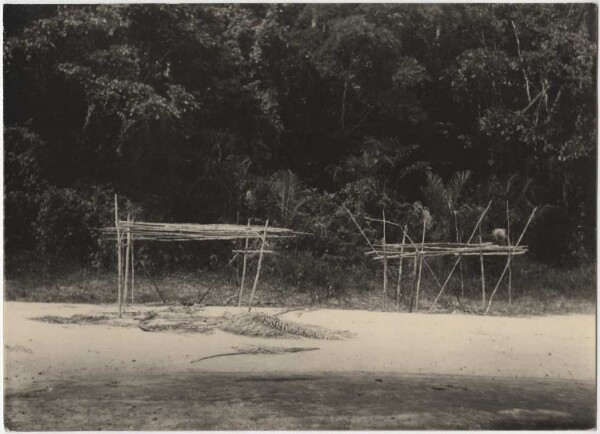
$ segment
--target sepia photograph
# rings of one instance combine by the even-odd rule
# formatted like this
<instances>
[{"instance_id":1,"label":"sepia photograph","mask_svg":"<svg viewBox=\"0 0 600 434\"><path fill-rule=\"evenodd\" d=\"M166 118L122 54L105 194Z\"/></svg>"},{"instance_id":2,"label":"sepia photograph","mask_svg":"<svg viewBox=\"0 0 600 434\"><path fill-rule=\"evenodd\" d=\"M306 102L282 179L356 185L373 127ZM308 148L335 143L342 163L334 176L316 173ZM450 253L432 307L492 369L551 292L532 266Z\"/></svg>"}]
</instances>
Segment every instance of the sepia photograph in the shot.
<instances>
[{"instance_id":1,"label":"sepia photograph","mask_svg":"<svg viewBox=\"0 0 600 434\"><path fill-rule=\"evenodd\" d=\"M66 431L597 430L597 138L598 7L596 3L144 3L64 4L3 4L3 425L4 431Z\"/></svg>"}]
</instances>

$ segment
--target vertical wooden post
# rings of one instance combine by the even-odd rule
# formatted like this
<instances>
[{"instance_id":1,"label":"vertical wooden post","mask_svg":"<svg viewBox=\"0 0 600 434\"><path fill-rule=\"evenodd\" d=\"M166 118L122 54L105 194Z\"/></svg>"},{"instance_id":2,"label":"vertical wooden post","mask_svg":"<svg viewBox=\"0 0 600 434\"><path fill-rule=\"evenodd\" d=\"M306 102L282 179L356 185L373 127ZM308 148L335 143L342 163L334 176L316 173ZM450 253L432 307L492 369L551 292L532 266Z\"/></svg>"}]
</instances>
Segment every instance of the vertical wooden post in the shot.
<instances>
[{"instance_id":1,"label":"vertical wooden post","mask_svg":"<svg viewBox=\"0 0 600 434\"><path fill-rule=\"evenodd\" d=\"M386 311L387 300L386 299L387 295L388 273L388 267L386 251L386 229L385 210L383 210L383 234L382 241L383 263L383 284L382 303L382 307L383 311Z\"/></svg>"},{"instance_id":2,"label":"vertical wooden post","mask_svg":"<svg viewBox=\"0 0 600 434\"><path fill-rule=\"evenodd\" d=\"M253 300L257 287L259 279L263 257L264 249L266 241L267 232L269 221L267 219L265 226L264 233L262 237L262 241L260 250L259 255L259 259L256 273L252 291L249 303L248 310L250 313L251 309Z\"/></svg>"},{"instance_id":3,"label":"vertical wooden post","mask_svg":"<svg viewBox=\"0 0 600 434\"><path fill-rule=\"evenodd\" d=\"M412 277L411 294L409 304L409 312L410 314L413 310L414 306L414 298L415 290L417 279L417 263L418 249L415 245L414 258L413 256Z\"/></svg>"},{"instance_id":4,"label":"vertical wooden post","mask_svg":"<svg viewBox=\"0 0 600 434\"><path fill-rule=\"evenodd\" d=\"M464 279L463 275L462 260L459 264L460 281L461 285L461 297L464 298ZM457 212L455 209L453 212L455 221L456 239L457 243L461 243L458 227L457 216ZM459 254L459 259L460 261L462 255Z\"/></svg>"},{"instance_id":5,"label":"vertical wooden post","mask_svg":"<svg viewBox=\"0 0 600 434\"><path fill-rule=\"evenodd\" d=\"M403 229L403 235L401 248L400 253L399 266L397 286L396 303L396 308L399 312L399 302L401 290L402 281L403 263L403 259L404 245L406 238L407 228L406 224Z\"/></svg>"},{"instance_id":6,"label":"vertical wooden post","mask_svg":"<svg viewBox=\"0 0 600 434\"><path fill-rule=\"evenodd\" d=\"M241 307L245 280L247 267L247 253L249 241L249 237L245 237L245 244L243 258L243 264L241 281L238 300L238 307ZM251 227L250 226L251 219L248 219L247 227Z\"/></svg>"},{"instance_id":7,"label":"vertical wooden post","mask_svg":"<svg viewBox=\"0 0 600 434\"><path fill-rule=\"evenodd\" d=\"M431 312L435 306L437 302L443 293L443 292L451 278L456 268L461 261L461 258L459 257L452 268L445 281L429 309L429 312ZM491 207L492 201L490 201L485 209L479 218L472 233L467 242L468 245L476 233L479 226L490 207Z\"/></svg>"},{"instance_id":8,"label":"vertical wooden post","mask_svg":"<svg viewBox=\"0 0 600 434\"><path fill-rule=\"evenodd\" d=\"M512 275L511 262L510 260L511 256L511 252L509 249L508 257L509 261L508 272L508 296L509 304L512 304ZM507 226L507 244L511 249L510 232L510 224L509 203L507 199L506 204Z\"/></svg>"},{"instance_id":9,"label":"vertical wooden post","mask_svg":"<svg viewBox=\"0 0 600 434\"><path fill-rule=\"evenodd\" d=\"M132 236L131 243L131 302L133 305L134 301L134 288L135 279L134 252L134 245L133 238Z\"/></svg>"},{"instance_id":10,"label":"vertical wooden post","mask_svg":"<svg viewBox=\"0 0 600 434\"><path fill-rule=\"evenodd\" d=\"M128 291L129 279L130 257L130 252L131 236L129 227L126 231L126 239L125 262L124 285L123 296L122 300L124 306L127 302ZM128 214L127 218L127 222L131 221L130 220L130 216Z\"/></svg>"},{"instance_id":11,"label":"vertical wooden post","mask_svg":"<svg viewBox=\"0 0 600 434\"><path fill-rule=\"evenodd\" d=\"M512 256L508 256L507 262L499 278L495 287L490 296L488 304L486 309L484 315L487 315L491 307L492 302L495 294L508 268L509 268ZM513 247L518 247L520 244L537 210L537 207L535 207L532 212L519 238L516 243Z\"/></svg>"},{"instance_id":12,"label":"vertical wooden post","mask_svg":"<svg viewBox=\"0 0 600 434\"><path fill-rule=\"evenodd\" d=\"M419 267L417 285L416 289L415 304L415 310L417 313L418 309L419 295L420 286L422 271L422 266L424 258L424 245L426 229L426 224L427 222L425 214L423 216L423 227L422 238L421 251L419 257Z\"/></svg>"},{"instance_id":13,"label":"vertical wooden post","mask_svg":"<svg viewBox=\"0 0 600 434\"><path fill-rule=\"evenodd\" d=\"M119 224L118 199L116 193L114 198L115 204L115 223L117 235L117 255L118 261L117 265L118 271L118 298L117 298L119 313L119 317L122 317L122 268L121 245L121 236Z\"/></svg>"},{"instance_id":14,"label":"vertical wooden post","mask_svg":"<svg viewBox=\"0 0 600 434\"><path fill-rule=\"evenodd\" d=\"M486 300L486 295L485 276L484 261L483 250L481 250L480 255L481 280L482 294L482 309L485 308ZM481 227L479 229L479 243L482 244L482 240Z\"/></svg>"}]
</instances>

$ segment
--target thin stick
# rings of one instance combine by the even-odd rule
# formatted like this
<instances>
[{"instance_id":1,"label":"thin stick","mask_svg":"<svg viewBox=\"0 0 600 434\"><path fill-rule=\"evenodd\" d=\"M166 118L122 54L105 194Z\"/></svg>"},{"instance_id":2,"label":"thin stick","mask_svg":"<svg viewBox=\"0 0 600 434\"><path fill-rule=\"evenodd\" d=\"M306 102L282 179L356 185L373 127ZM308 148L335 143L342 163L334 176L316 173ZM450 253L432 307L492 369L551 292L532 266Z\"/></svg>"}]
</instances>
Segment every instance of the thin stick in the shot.
<instances>
[{"instance_id":1,"label":"thin stick","mask_svg":"<svg viewBox=\"0 0 600 434\"><path fill-rule=\"evenodd\" d=\"M487 315L489 311L495 294L500 284L510 265L511 260L513 256L508 256L507 262L501 274L493 291L490 296L488 305L484 314ZM526 224L515 246L519 245L529 225L530 224L537 209L537 207L535 207Z\"/></svg>"},{"instance_id":2,"label":"thin stick","mask_svg":"<svg viewBox=\"0 0 600 434\"><path fill-rule=\"evenodd\" d=\"M508 296L509 304L512 304L512 270L510 265L509 263L508 274ZM507 226L507 243L510 248L510 221L509 206L509 202L507 199L506 204ZM509 259L511 256L509 251L509 253Z\"/></svg>"},{"instance_id":3,"label":"thin stick","mask_svg":"<svg viewBox=\"0 0 600 434\"><path fill-rule=\"evenodd\" d=\"M413 257L412 276L411 294L409 304L409 313L413 312L414 298L415 288L416 284L417 262L417 251L416 249Z\"/></svg>"},{"instance_id":4,"label":"thin stick","mask_svg":"<svg viewBox=\"0 0 600 434\"><path fill-rule=\"evenodd\" d=\"M423 261L426 266L430 272L437 284L440 289L442 286L434 271L425 258L426 257L423 257ZM415 248L416 251L418 248L415 244L414 242L408 234L407 230L407 226L406 225L404 229L405 231L406 237L409 241ZM401 246L401 253L400 257L401 261L403 259L402 252L404 246Z\"/></svg>"},{"instance_id":5,"label":"thin stick","mask_svg":"<svg viewBox=\"0 0 600 434\"><path fill-rule=\"evenodd\" d=\"M459 257L455 263L443 285L435 299L430 307L429 311L430 313L441 296L451 277L454 271L460 262L462 257ZM487 212L491 206L492 202L491 200L488 205L481 215L472 233L467 242L467 244L470 243L478 228Z\"/></svg>"},{"instance_id":6,"label":"thin stick","mask_svg":"<svg viewBox=\"0 0 600 434\"><path fill-rule=\"evenodd\" d=\"M123 300L123 304L124 306L127 302L129 279L130 252L131 234L129 228L126 231L126 240L125 263L124 283ZM130 216L128 214L127 221L130 221Z\"/></svg>"},{"instance_id":7,"label":"thin stick","mask_svg":"<svg viewBox=\"0 0 600 434\"><path fill-rule=\"evenodd\" d=\"M386 253L385 249L386 241L386 228L385 209L382 213L383 215L383 236L382 240L383 252L383 286L382 303L382 307L383 311L386 311L386 307L387 303L386 302L387 291L388 275L387 277L388 270L388 266Z\"/></svg>"},{"instance_id":8,"label":"thin stick","mask_svg":"<svg viewBox=\"0 0 600 434\"><path fill-rule=\"evenodd\" d=\"M115 206L115 224L117 235L117 250L118 262L117 266L118 270L118 300L117 298L119 313L119 317L122 318L122 268L121 245L121 235L119 225L118 200L116 193L114 198Z\"/></svg>"},{"instance_id":9,"label":"thin stick","mask_svg":"<svg viewBox=\"0 0 600 434\"><path fill-rule=\"evenodd\" d=\"M134 289L135 277L134 256L134 249L133 238L132 236L131 245L131 302L133 305L134 301Z\"/></svg>"},{"instance_id":10,"label":"thin stick","mask_svg":"<svg viewBox=\"0 0 600 434\"><path fill-rule=\"evenodd\" d=\"M148 269L147 268L142 260L140 259L139 261L143 268L147 276L150 280L152 284L159 296L164 305L165 304L168 303L167 302L154 280L151 276Z\"/></svg>"},{"instance_id":11,"label":"thin stick","mask_svg":"<svg viewBox=\"0 0 600 434\"><path fill-rule=\"evenodd\" d=\"M480 258L481 278L482 296L482 309L485 308L486 298L485 277L484 261L483 250L480 256ZM480 245L482 241L481 228L481 226L479 232L479 239Z\"/></svg>"},{"instance_id":12,"label":"thin stick","mask_svg":"<svg viewBox=\"0 0 600 434\"><path fill-rule=\"evenodd\" d=\"M262 263L264 247L265 247L266 237L268 228L269 220L267 220L265 226L264 233L262 239L261 247L260 251L258 264L254 282L252 291L248 307L248 311L251 311L253 299L257 288Z\"/></svg>"},{"instance_id":13,"label":"thin stick","mask_svg":"<svg viewBox=\"0 0 600 434\"><path fill-rule=\"evenodd\" d=\"M396 302L396 309L399 310L399 304L401 289L402 280L403 264L403 257L402 257L404 249L404 244L406 239L407 233L407 226L405 225L404 227L401 251L401 255L399 263L397 287Z\"/></svg>"},{"instance_id":14,"label":"thin stick","mask_svg":"<svg viewBox=\"0 0 600 434\"><path fill-rule=\"evenodd\" d=\"M360 226L355 219L351 212L346 208L344 204L341 204L344 209L349 215L352 220L359 230L371 248L377 255L378 256L377 252L368 238L365 234Z\"/></svg>"},{"instance_id":15,"label":"thin stick","mask_svg":"<svg viewBox=\"0 0 600 434\"><path fill-rule=\"evenodd\" d=\"M245 240L245 243L243 259L243 265L241 283L240 287L238 303L238 307L241 307L243 293L247 267L247 255L249 240L248 236ZM249 228L251 220L252 219L248 219L248 223L247 224Z\"/></svg>"},{"instance_id":16,"label":"thin stick","mask_svg":"<svg viewBox=\"0 0 600 434\"><path fill-rule=\"evenodd\" d=\"M239 225L239 209L236 213L236 225ZM236 267L236 280L239 280L240 276L239 275L239 267ZM238 250L240 247L240 240L236 240L235 245Z\"/></svg>"},{"instance_id":17,"label":"thin stick","mask_svg":"<svg viewBox=\"0 0 600 434\"><path fill-rule=\"evenodd\" d=\"M228 353L218 354L201 358L196 360L191 361L190 363L197 363L201 361L213 358L223 357L227 356L246 355L272 354L278 354L293 353L307 351L311 351L318 350L318 347L300 348L295 347L293 348L286 348L281 352L276 352L262 351L259 349Z\"/></svg>"},{"instance_id":18,"label":"thin stick","mask_svg":"<svg viewBox=\"0 0 600 434\"><path fill-rule=\"evenodd\" d=\"M465 298L464 297L464 284L463 271L462 262L460 262L459 265L460 278L461 286L461 297ZM453 212L454 216L457 243L460 243L460 236L458 226L457 218L457 214L456 210ZM459 259L460 257L462 255L459 255Z\"/></svg>"},{"instance_id":19,"label":"thin stick","mask_svg":"<svg viewBox=\"0 0 600 434\"><path fill-rule=\"evenodd\" d=\"M419 264L418 277L416 289L415 306L415 311L418 312L419 294L422 271L423 262L424 256L423 258L422 253L419 258ZM424 249L424 245L426 229L426 225L427 221L424 213L423 220L423 229L422 233L421 254Z\"/></svg>"},{"instance_id":20,"label":"thin stick","mask_svg":"<svg viewBox=\"0 0 600 434\"><path fill-rule=\"evenodd\" d=\"M209 293L217 287L216 283L219 275L217 274L213 279L211 283L208 285L208 289L201 295L197 302L198 304L202 303L202 302ZM218 271L222 271L224 270L234 262L238 255L237 252L228 263Z\"/></svg>"}]
</instances>

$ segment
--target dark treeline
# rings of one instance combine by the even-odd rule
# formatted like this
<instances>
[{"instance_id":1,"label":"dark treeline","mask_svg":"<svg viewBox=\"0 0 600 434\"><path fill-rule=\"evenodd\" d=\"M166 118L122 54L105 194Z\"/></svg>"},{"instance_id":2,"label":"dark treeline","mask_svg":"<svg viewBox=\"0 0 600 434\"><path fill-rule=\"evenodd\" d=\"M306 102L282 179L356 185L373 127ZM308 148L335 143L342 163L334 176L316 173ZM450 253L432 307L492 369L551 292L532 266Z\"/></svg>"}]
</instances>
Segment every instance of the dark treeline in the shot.
<instances>
[{"instance_id":1,"label":"dark treeline","mask_svg":"<svg viewBox=\"0 0 600 434\"><path fill-rule=\"evenodd\" d=\"M7 255L30 250L45 256L87 262L103 259L92 227L112 224L113 193L123 198L123 208L139 219L179 222L241 222L251 216L315 234L288 247L310 255L317 261L361 256L365 243L339 204L346 203L374 239L381 236L379 227L363 217L380 217L383 207L389 220L408 222L418 235L417 201L429 210L433 218L428 237L449 240L466 237L482 208L493 198L494 205L484 227L486 235L495 227L506 227L506 200L517 233L536 204L541 210L526 240L536 257L549 263L571 263L595 259L596 185L596 6L592 4L420 5L233 4L229 5L5 5L4 87L5 229Z\"/></svg>"}]
</instances>

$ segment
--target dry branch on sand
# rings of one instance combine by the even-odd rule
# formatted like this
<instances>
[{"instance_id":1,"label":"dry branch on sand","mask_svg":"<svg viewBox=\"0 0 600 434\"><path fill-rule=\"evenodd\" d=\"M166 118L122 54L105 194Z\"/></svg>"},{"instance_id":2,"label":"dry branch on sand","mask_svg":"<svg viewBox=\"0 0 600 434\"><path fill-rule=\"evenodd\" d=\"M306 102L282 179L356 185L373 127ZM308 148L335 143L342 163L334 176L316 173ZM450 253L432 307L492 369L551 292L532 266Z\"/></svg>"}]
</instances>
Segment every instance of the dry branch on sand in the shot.
<instances>
[{"instance_id":1,"label":"dry branch on sand","mask_svg":"<svg viewBox=\"0 0 600 434\"><path fill-rule=\"evenodd\" d=\"M240 348L232 347L236 351L234 352L218 354L205 357L191 361L191 363L196 363L205 360L220 357L242 355L262 355L267 354L272 355L301 352L318 350L318 347L284 347L262 346L248 346Z\"/></svg>"}]
</instances>

